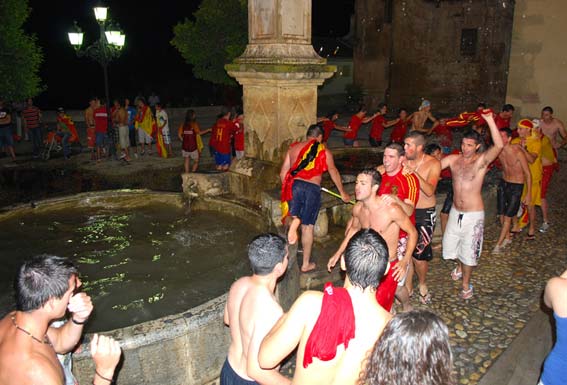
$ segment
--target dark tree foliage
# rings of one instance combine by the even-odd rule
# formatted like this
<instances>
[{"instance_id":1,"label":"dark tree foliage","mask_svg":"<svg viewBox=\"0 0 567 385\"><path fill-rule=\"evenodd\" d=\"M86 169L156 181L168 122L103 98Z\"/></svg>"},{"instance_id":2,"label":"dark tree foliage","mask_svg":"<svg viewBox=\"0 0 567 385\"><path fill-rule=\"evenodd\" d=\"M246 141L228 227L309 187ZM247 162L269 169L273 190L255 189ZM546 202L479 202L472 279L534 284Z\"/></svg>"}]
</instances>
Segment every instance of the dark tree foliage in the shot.
<instances>
[{"instance_id":1,"label":"dark tree foliage","mask_svg":"<svg viewBox=\"0 0 567 385\"><path fill-rule=\"evenodd\" d=\"M31 12L27 0L0 0L0 96L7 100L15 101L38 95L43 89L38 72L43 59L43 55L35 36L24 34L23 25Z\"/></svg>"},{"instance_id":2,"label":"dark tree foliage","mask_svg":"<svg viewBox=\"0 0 567 385\"><path fill-rule=\"evenodd\" d=\"M228 76L223 65L230 63L243 52L247 43L247 0L203 0L199 8L193 15L194 20L186 20L174 27L174 37L171 41L172 45L179 51L186 62L192 65L195 77L217 84L230 85L236 85L235 80Z\"/></svg>"}]
</instances>

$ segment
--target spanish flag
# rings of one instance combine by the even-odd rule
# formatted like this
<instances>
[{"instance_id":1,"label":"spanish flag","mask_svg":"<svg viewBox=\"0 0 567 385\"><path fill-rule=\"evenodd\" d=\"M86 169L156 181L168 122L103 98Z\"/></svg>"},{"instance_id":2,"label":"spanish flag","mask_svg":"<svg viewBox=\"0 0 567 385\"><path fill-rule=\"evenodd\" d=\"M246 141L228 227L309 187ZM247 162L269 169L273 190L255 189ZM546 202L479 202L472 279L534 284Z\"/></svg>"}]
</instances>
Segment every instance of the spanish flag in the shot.
<instances>
[{"instance_id":1,"label":"spanish flag","mask_svg":"<svg viewBox=\"0 0 567 385\"><path fill-rule=\"evenodd\" d=\"M522 203L517 215L518 219L517 221L518 223L518 228L521 229L525 227L529 224L529 216L528 207L524 204Z\"/></svg>"},{"instance_id":2,"label":"spanish flag","mask_svg":"<svg viewBox=\"0 0 567 385\"><path fill-rule=\"evenodd\" d=\"M292 198L292 186L295 178L310 179L315 176L320 175L327 170L326 159L325 145L319 142L315 139L311 139L300 151L293 165L287 173L282 184L281 200L282 224L289 213L289 202ZM298 145L300 143L294 143L292 146Z\"/></svg>"},{"instance_id":3,"label":"spanish flag","mask_svg":"<svg viewBox=\"0 0 567 385\"><path fill-rule=\"evenodd\" d=\"M155 120L152 113L148 105L144 105L141 111L137 114L135 122L136 129L143 129L148 135L153 136L154 130L157 130Z\"/></svg>"},{"instance_id":4,"label":"spanish flag","mask_svg":"<svg viewBox=\"0 0 567 385\"><path fill-rule=\"evenodd\" d=\"M160 129L157 129L157 124L155 129L156 135L156 146L158 154L160 157L167 158L168 156L167 150L164 142L162 133ZM155 126L155 121L154 124Z\"/></svg>"}]
</instances>

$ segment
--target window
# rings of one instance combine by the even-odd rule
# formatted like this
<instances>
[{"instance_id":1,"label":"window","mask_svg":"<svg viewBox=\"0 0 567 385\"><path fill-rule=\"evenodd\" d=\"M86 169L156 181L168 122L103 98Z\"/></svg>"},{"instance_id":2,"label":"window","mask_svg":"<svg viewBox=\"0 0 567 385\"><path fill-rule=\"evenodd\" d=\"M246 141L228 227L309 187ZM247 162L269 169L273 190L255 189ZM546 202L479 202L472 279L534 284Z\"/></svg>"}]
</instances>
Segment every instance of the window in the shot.
<instances>
[{"instance_id":1,"label":"window","mask_svg":"<svg viewBox=\"0 0 567 385\"><path fill-rule=\"evenodd\" d=\"M467 57L475 56L477 52L478 32L478 28L473 28L469 29L462 29L461 38L461 46L460 50L462 56L469 56Z\"/></svg>"},{"instance_id":2,"label":"window","mask_svg":"<svg viewBox=\"0 0 567 385\"><path fill-rule=\"evenodd\" d=\"M384 7L384 23L385 23L389 24L392 23L393 11L393 0L385 0Z\"/></svg>"}]
</instances>

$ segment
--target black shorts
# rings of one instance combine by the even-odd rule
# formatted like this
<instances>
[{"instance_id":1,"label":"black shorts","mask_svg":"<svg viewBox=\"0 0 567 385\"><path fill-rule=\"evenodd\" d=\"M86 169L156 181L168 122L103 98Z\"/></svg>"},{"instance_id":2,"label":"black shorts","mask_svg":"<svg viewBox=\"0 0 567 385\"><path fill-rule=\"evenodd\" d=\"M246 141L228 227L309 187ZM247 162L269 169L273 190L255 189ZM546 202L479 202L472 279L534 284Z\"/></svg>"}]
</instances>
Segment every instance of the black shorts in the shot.
<instances>
[{"instance_id":1,"label":"black shorts","mask_svg":"<svg viewBox=\"0 0 567 385\"><path fill-rule=\"evenodd\" d=\"M290 215L300 218L302 225L315 225L321 205L321 186L301 180L294 180L292 188L292 199L289 205L290 209Z\"/></svg>"},{"instance_id":2,"label":"black shorts","mask_svg":"<svg viewBox=\"0 0 567 385\"><path fill-rule=\"evenodd\" d=\"M498 215L503 215L511 218L517 215L518 211L520 207L522 194L524 185L519 183L513 183L502 180L498 187L497 194L497 209Z\"/></svg>"},{"instance_id":3,"label":"black shorts","mask_svg":"<svg viewBox=\"0 0 567 385\"><path fill-rule=\"evenodd\" d=\"M252 381L241 378L233 369L227 359L226 359L223 366L221 370L220 379L220 385L255 385L259 384L255 381Z\"/></svg>"},{"instance_id":4,"label":"black shorts","mask_svg":"<svg viewBox=\"0 0 567 385\"><path fill-rule=\"evenodd\" d=\"M416 247L413 253L413 259L424 261L430 261L433 256L431 245L434 230L436 222L436 211L434 206L430 208L420 209L419 208L415 210L416 229L418 233L418 239Z\"/></svg>"},{"instance_id":5,"label":"black shorts","mask_svg":"<svg viewBox=\"0 0 567 385\"><path fill-rule=\"evenodd\" d=\"M446 197L441 210L441 213L445 214L449 214L450 211L452 206L453 200L453 191L452 186L449 187L451 187L448 191L446 195Z\"/></svg>"}]
</instances>

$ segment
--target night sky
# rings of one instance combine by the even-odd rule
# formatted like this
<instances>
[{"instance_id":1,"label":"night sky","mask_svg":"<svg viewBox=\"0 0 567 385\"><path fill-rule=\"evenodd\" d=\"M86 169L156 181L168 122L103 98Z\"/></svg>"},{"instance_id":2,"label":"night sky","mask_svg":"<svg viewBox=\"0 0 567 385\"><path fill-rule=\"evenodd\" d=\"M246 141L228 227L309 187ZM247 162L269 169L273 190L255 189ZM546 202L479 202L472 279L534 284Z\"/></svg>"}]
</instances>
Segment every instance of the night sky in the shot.
<instances>
[{"instance_id":1,"label":"night sky","mask_svg":"<svg viewBox=\"0 0 567 385\"><path fill-rule=\"evenodd\" d=\"M191 66L185 63L181 56L169 42L173 36L173 26L191 16L201 2L194 0L177 1L167 0L147 2L125 0L104 2L109 8L109 16L118 23L126 35L126 45L121 56L109 65L110 96L133 97L138 94L148 95L153 90L168 104L183 104L183 99L192 100L192 93L197 93L209 103L219 103L218 97L210 83L196 79L192 75ZM36 104L45 109L52 109L61 106L68 108L85 108L90 95L104 96L104 86L102 68L97 62L87 58L78 58L68 40L67 34L75 19L84 32L83 46L88 46L98 38L99 32L92 8L98 2L92 1L63 0L47 2L43 0L30 0L31 14L25 26L26 32L35 34L44 54L44 60L39 74L47 90L36 99ZM354 8L354 0L313 0L313 36L343 36L348 32L350 15Z\"/></svg>"}]
</instances>

